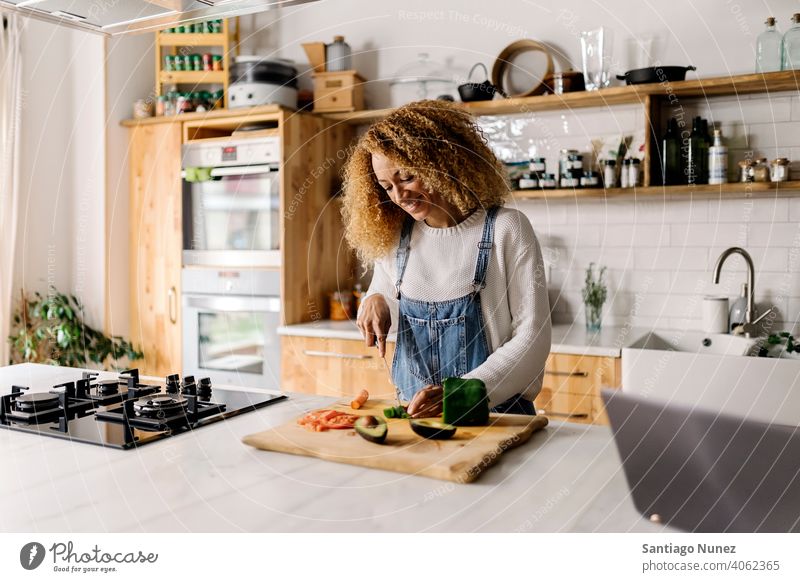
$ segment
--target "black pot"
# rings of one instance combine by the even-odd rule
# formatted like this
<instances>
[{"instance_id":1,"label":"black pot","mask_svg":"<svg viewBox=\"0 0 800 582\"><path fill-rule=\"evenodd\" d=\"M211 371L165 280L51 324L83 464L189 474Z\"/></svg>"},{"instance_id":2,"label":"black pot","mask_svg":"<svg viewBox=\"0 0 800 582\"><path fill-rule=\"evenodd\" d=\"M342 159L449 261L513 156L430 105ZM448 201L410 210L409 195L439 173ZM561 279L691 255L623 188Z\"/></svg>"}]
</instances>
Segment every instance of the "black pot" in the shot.
<instances>
[{"instance_id":1,"label":"black pot","mask_svg":"<svg viewBox=\"0 0 800 582\"><path fill-rule=\"evenodd\" d=\"M696 70L696 67L692 66L683 67L677 66L660 66L658 67L650 67L628 71L623 75L617 75L617 79L621 80L625 80L627 85L653 83L683 81L687 72Z\"/></svg>"},{"instance_id":2,"label":"black pot","mask_svg":"<svg viewBox=\"0 0 800 582\"><path fill-rule=\"evenodd\" d=\"M458 86L458 92L463 102L471 102L489 100L493 99L496 91L495 86L487 79L479 83L469 82ZM482 63L478 63L470 70L469 79L477 67L483 67L485 76L489 77L485 67Z\"/></svg>"},{"instance_id":3,"label":"black pot","mask_svg":"<svg viewBox=\"0 0 800 582\"><path fill-rule=\"evenodd\" d=\"M267 83L277 85L282 85L297 88L297 77L298 73L296 68L284 62L276 60L248 60L246 61L238 61L231 66L231 83Z\"/></svg>"}]
</instances>

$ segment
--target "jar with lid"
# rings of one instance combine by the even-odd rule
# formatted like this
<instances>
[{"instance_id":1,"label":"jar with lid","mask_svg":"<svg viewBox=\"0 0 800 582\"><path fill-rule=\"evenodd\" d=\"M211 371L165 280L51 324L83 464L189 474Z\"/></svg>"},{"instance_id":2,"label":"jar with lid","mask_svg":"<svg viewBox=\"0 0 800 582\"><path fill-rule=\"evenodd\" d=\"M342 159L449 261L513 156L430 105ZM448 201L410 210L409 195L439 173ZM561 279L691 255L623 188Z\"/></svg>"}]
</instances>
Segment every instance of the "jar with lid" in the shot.
<instances>
[{"instance_id":1,"label":"jar with lid","mask_svg":"<svg viewBox=\"0 0 800 582\"><path fill-rule=\"evenodd\" d=\"M195 71L199 71L203 70L202 57L200 54L192 54L190 58L191 58L192 70Z\"/></svg>"},{"instance_id":2,"label":"jar with lid","mask_svg":"<svg viewBox=\"0 0 800 582\"><path fill-rule=\"evenodd\" d=\"M636 187L639 183L640 169L640 160L637 158L632 158L628 167L628 187L632 188Z\"/></svg>"},{"instance_id":3,"label":"jar with lid","mask_svg":"<svg viewBox=\"0 0 800 582\"><path fill-rule=\"evenodd\" d=\"M335 72L352 70L351 47L345 41L344 36L334 36L333 43L326 45L326 70L330 72Z\"/></svg>"},{"instance_id":4,"label":"jar with lid","mask_svg":"<svg viewBox=\"0 0 800 582\"><path fill-rule=\"evenodd\" d=\"M631 158L627 158L623 160L623 164L622 169L620 175L620 188L626 188L630 187L629 181L630 175Z\"/></svg>"},{"instance_id":5,"label":"jar with lid","mask_svg":"<svg viewBox=\"0 0 800 582\"><path fill-rule=\"evenodd\" d=\"M573 149L563 149L560 151L559 164L559 174L564 177L568 171L574 170L578 170L582 171L583 167L583 156Z\"/></svg>"},{"instance_id":6,"label":"jar with lid","mask_svg":"<svg viewBox=\"0 0 800 582\"><path fill-rule=\"evenodd\" d=\"M215 71L222 71L223 69L223 64L222 55L213 55L212 58L212 69Z\"/></svg>"},{"instance_id":7,"label":"jar with lid","mask_svg":"<svg viewBox=\"0 0 800 582\"><path fill-rule=\"evenodd\" d=\"M789 180L789 160L786 158L776 158L771 165L771 172L770 174L772 182L784 182Z\"/></svg>"},{"instance_id":8,"label":"jar with lid","mask_svg":"<svg viewBox=\"0 0 800 582\"><path fill-rule=\"evenodd\" d=\"M598 172L589 170L590 171L585 171L583 175L580 179L580 186L586 188L595 188L600 186L600 177Z\"/></svg>"},{"instance_id":9,"label":"jar with lid","mask_svg":"<svg viewBox=\"0 0 800 582\"><path fill-rule=\"evenodd\" d=\"M562 174L560 178L560 188L581 188L581 174L583 173L576 170L569 170Z\"/></svg>"},{"instance_id":10,"label":"jar with lid","mask_svg":"<svg viewBox=\"0 0 800 582\"><path fill-rule=\"evenodd\" d=\"M745 183L754 181L754 170L755 162L750 159L745 159L738 162L739 170L739 182Z\"/></svg>"},{"instance_id":11,"label":"jar with lid","mask_svg":"<svg viewBox=\"0 0 800 582\"><path fill-rule=\"evenodd\" d=\"M157 96L155 111L155 116L164 116L166 113L166 109L167 97L163 95Z\"/></svg>"},{"instance_id":12,"label":"jar with lid","mask_svg":"<svg viewBox=\"0 0 800 582\"><path fill-rule=\"evenodd\" d=\"M529 171L541 175L546 172L546 165L545 158L541 157L531 158L529 165Z\"/></svg>"},{"instance_id":13,"label":"jar with lid","mask_svg":"<svg viewBox=\"0 0 800 582\"><path fill-rule=\"evenodd\" d=\"M521 174L518 183L518 188L521 190L525 190L534 189L538 187L538 181L537 174L533 172L525 172Z\"/></svg>"},{"instance_id":14,"label":"jar with lid","mask_svg":"<svg viewBox=\"0 0 800 582\"><path fill-rule=\"evenodd\" d=\"M605 188L614 188L616 185L616 159L606 159L603 163L603 180Z\"/></svg>"},{"instance_id":15,"label":"jar with lid","mask_svg":"<svg viewBox=\"0 0 800 582\"><path fill-rule=\"evenodd\" d=\"M758 182L770 182L770 167L767 158L760 158L755 161L754 167L753 165L752 169L753 177L753 181Z\"/></svg>"},{"instance_id":16,"label":"jar with lid","mask_svg":"<svg viewBox=\"0 0 800 582\"><path fill-rule=\"evenodd\" d=\"M164 71L176 71L175 65L176 67L176 59L175 55L166 55L164 58Z\"/></svg>"},{"instance_id":17,"label":"jar with lid","mask_svg":"<svg viewBox=\"0 0 800 582\"><path fill-rule=\"evenodd\" d=\"M545 189L556 189L556 182L555 175L551 173L545 173L540 177L539 184L540 188Z\"/></svg>"}]
</instances>

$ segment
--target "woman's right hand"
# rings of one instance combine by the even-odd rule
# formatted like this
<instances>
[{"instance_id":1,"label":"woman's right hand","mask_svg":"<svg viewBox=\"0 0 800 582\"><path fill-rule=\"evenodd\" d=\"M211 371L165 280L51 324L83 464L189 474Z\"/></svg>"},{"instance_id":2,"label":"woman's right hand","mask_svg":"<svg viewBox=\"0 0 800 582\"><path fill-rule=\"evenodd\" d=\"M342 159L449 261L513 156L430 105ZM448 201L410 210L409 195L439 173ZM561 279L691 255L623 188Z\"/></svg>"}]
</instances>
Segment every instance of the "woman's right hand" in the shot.
<instances>
[{"instance_id":1,"label":"woman's right hand","mask_svg":"<svg viewBox=\"0 0 800 582\"><path fill-rule=\"evenodd\" d=\"M384 358L386 351L386 337L391 325L391 316L388 304L383 295L379 294L374 294L367 297L363 300L357 321L357 325L364 336L367 347L377 344L380 356Z\"/></svg>"}]
</instances>

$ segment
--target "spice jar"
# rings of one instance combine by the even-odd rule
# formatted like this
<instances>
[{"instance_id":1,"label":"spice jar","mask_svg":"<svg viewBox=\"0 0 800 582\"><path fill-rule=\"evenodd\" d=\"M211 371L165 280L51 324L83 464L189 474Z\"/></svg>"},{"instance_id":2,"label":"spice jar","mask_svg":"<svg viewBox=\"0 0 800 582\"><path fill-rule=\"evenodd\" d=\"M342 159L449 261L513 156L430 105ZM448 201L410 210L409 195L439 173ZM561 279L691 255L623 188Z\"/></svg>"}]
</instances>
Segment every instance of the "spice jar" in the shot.
<instances>
[{"instance_id":1,"label":"spice jar","mask_svg":"<svg viewBox=\"0 0 800 582\"><path fill-rule=\"evenodd\" d=\"M173 55L166 55L164 58L164 71L175 71L175 65L176 57Z\"/></svg>"},{"instance_id":2,"label":"spice jar","mask_svg":"<svg viewBox=\"0 0 800 582\"><path fill-rule=\"evenodd\" d=\"M605 159L603 165L603 180L605 188L614 188L616 185L616 159Z\"/></svg>"},{"instance_id":3,"label":"spice jar","mask_svg":"<svg viewBox=\"0 0 800 582\"><path fill-rule=\"evenodd\" d=\"M600 186L600 178L598 173L594 171L586 171L580 179L580 186L588 188L595 188Z\"/></svg>"},{"instance_id":4,"label":"spice jar","mask_svg":"<svg viewBox=\"0 0 800 582\"><path fill-rule=\"evenodd\" d=\"M784 182L789 180L789 160L786 158L778 158L772 161L770 176L772 182Z\"/></svg>"},{"instance_id":5,"label":"spice jar","mask_svg":"<svg viewBox=\"0 0 800 582\"><path fill-rule=\"evenodd\" d=\"M770 170L769 163L767 158L760 158L756 160L755 164L752 169L753 176L755 182L770 182Z\"/></svg>"},{"instance_id":6,"label":"spice jar","mask_svg":"<svg viewBox=\"0 0 800 582\"><path fill-rule=\"evenodd\" d=\"M203 70L202 58L200 54L193 54L190 56L192 65L191 69L194 71L199 71Z\"/></svg>"},{"instance_id":7,"label":"spice jar","mask_svg":"<svg viewBox=\"0 0 800 582\"><path fill-rule=\"evenodd\" d=\"M143 99L139 99L134 102L133 111L133 117L136 119L140 119L147 118L152 116L152 104L147 100Z\"/></svg>"},{"instance_id":8,"label":"spice jar","mask_svg":"<svg viewBox=\"0 0 800 582\"><path fill-rule=\"evenodd\" d=\"M352 293L337 291L329 294L330 319L336 321L348 320L352 316L353 300L354 298Z\"/></svg>"},{"instance_id":9,"label":"spice jar","mask_svg":"<svg viewBox=\"0 0 800 582\"><path fill-rule=\"evenodd\" d=\"M577 188L581 187L581 173L576 170L569 170L562 174L560 178L560 188Z\"/></svg>"},{"instance_id":10,"label":"spice jar","mask_svg":"<svg viewBox=\"0 0 800 582\"><path fill-rule=\"evenodd\" d=\"M754 182L754 169L755 163L750 159L745 159L738 162L739 170L739 182L745 183L746 182Z\"/></svg>"},{"instance_id":11,"label":"spice jar","mask_svg":"<svg viewBox=\"0 0 800 582\"><path fill-rule=\"evenodd\" d=\"M529 163L529 171L537 174L538 175L544 174L546 170L546 165L545 158L541 157L532 158Z\"/></svg>"},{"instance_id":12,"label":"spice jar","mask_svg":"<svg viewBox=\"0 0 800 582\"><path fill-rule=\"evenodd\" d=\"M539 182L539 186L543 189L556 189L556 182L555 175L551 173L546 173L541 176Z\"/></svg>"},{"instance_id":13,"label":"spice jar","mask_svg":"<svg viewBox=\"0 0 800 582\"><path fill-rule=\"evenodd\" d=\"M640 170L640 160L637 158L632 158L628 167L628 187L632 188L637 186L639 182Z\"/></svg>"},{"instance_id":14,"label":"spice jar","mask_svg":"<svg viewBox=\"0 0 800 582\"><path fill-rule=\"evenodd\" d=\"M220 55L213 55L212 58L212 69L215 71L222 71L223 69L223 65L222 56Z\"/></svg>"},{"instance_id":15,"label":"spice jar","mask_svg":"<svg viewBox=\"0 0 800 582\"><path fill-rule=\"evenodd\" d=\"M631 162L630 158L623 159L623 164L622 169L620 175L620 188L629 188L630 168Z\"/></svg>"},{"instance_id":16,"label":"spice jar","mask_svg":"<svg viewBox=\"0 0 800 582\"><path fill-rule=\"evenodd\" d=\"M530 172L525 172L520 176L518 186L519 189L522 190L534 189L538 187L538 183L537 174Z\"/></svg>"},{"instance_id":17,"label":"spice jar","mask_svg":"<svg viewBox=\"0 0 800 582\"><path fill-rule=\"evenodd\" d=\"M205 71L209 71L213 70L213 57L211 53L205 53L202 55L203 69Z\"/></svg>"},{"instance_id":18,"label":"spice jar","mask_svg":"<svg viewBox=\"0 0 800 582\"><path fill-rule=\"evenodd\" d=\"M166 113L167 105L166 105L168 101L166 96L157 96L155 112L155 116L164 116Z\"/></svg>"}]
</instances>

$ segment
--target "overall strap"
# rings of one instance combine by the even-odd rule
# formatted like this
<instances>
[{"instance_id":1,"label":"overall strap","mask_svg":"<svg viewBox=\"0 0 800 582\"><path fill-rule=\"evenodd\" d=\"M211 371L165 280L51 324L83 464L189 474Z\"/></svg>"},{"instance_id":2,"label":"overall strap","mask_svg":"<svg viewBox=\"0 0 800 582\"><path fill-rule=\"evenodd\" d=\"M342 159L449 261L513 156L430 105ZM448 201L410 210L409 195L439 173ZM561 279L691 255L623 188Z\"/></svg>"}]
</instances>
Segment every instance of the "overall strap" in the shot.
<instances>
[{"instance_id":1,"label":"overall strap","mask_svg":"<svg viewBox=\"0 0 800 582\"><path fill-rule=\"evenodd\" d=\"M495 219L500 207L496 206L488 209L487 211L481 240L478 245L479 251L472 285L475 293L477 293L487 285L485 281L490 257L490 253L493 243Z\"/></svg>"},{"instance_id":2,"label":"overall strap","mask_svg":"<svg viewBox=\"0 0 800 582\"><path fill-rule=\"evenodd\" d=\"M410 216L406 216L403 223L401 233L400 240L396 254L397 280L395 285L396 293L396 298L400 299L400 288L408 259L411 234L415 220Z\"/></svg>"}]
</instances>

